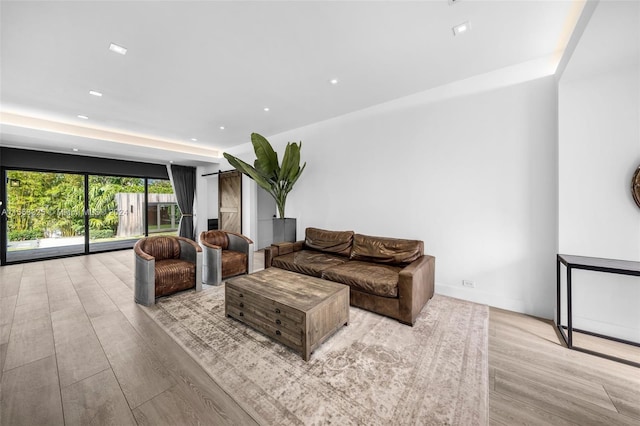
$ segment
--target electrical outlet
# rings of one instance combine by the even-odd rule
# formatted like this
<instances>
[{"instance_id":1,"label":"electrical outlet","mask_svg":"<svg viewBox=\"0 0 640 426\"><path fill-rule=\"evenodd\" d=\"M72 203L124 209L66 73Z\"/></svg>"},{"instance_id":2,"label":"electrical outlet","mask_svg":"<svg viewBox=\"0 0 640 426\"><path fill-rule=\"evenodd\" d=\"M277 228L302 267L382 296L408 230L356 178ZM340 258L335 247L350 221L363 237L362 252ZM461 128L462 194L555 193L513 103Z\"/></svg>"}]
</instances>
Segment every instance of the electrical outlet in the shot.
<instances>
[{"instance_id":1,"label":"electrical outlet","mask_svg":"<svg viewBox=\"0 0 640 426\"><path fill-rule=\"evenodd\" d=\"M463 286L466 287L471 288L475 288L475 282L473 281L467 280L463 280L462 283Z\"/></svg>"}]
</instances>

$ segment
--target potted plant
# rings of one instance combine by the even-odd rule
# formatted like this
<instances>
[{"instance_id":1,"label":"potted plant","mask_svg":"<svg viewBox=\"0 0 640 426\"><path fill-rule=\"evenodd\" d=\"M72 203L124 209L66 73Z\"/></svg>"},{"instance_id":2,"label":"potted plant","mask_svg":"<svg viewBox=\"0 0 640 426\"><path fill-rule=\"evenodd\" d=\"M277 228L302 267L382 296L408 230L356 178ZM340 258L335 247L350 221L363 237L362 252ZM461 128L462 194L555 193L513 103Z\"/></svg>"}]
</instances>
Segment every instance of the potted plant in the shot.
<instances>
[{"instance_id":1,"label":"potted plant","mask_svg":"<svg viewBox=\"0 0 640 426\"><path fill-rule=\"evenodd\" d=\"M306 167L306 163L300 166L300 151L302 142L296 143L287 143L281 165L278 160L278 156L267 139L257 133L251 133L251 140L256 157L253 166L228 153L223 153L225 159L237 170L251 178L274 198L277 207L279 218L274 220L274 241L295 241L295 234L296 226L295 219L285 218L285 208L287 196Z\"/></svg>"}]
</instances>

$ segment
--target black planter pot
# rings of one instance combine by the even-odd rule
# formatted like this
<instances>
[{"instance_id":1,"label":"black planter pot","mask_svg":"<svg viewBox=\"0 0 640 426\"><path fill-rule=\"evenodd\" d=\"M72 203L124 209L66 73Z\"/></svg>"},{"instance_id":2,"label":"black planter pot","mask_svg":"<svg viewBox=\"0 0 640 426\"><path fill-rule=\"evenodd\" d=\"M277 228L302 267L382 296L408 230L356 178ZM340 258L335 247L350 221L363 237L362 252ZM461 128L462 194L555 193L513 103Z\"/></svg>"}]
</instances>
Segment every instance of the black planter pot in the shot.
<instances>
[{"instance_id":1,"label":"black planter pot","mask_svg":"<svg viewBox=\"0 0 640 426\"><path fill-rule=\"evenodd\" d=\"M297 224L295 218L283 218L285 219L273 218L273 243L284 242L296 242L296 228Z\"/></svg>"}]
</instances>

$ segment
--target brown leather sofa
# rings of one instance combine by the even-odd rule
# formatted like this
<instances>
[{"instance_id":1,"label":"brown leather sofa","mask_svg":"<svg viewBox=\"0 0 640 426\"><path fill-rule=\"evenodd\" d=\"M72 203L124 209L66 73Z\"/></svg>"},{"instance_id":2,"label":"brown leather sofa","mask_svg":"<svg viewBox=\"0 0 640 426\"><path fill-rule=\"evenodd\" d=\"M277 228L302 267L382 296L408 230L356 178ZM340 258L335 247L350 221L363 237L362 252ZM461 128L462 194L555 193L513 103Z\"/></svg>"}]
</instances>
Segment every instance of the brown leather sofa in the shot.
<instances>
[{"instance_id":1,"label":"brown leather sofa","mask_svg":"<svg viewBox=\"0 0 640 426\"><path fill-rule=\"evenodd\" d=\"M423 241L379 237L356 234L352 231L331 231L314 228L306 228L305 240L292 243L276 243L265 249L265 268L276 267L341 283L350 286L350 301L351 305L387 316L406 324L413 325L419 313L434 293L435 256L425 255Z\"/></svg>"},{"instance_id":2,"label":"brown leather sofa","mask_svg":"<svg viewBox=\"0 0 640 426\"><path fill-rule=\"evenodd\" d=\"M157 297L165 296L180 291L192 288L201 290L202 249L193 241L186 238L174 236L153 236L141 239L134 245L135 263L135 280L134 299L136 303L148 306L153 305Z\"/></svg>"}]
</instances>

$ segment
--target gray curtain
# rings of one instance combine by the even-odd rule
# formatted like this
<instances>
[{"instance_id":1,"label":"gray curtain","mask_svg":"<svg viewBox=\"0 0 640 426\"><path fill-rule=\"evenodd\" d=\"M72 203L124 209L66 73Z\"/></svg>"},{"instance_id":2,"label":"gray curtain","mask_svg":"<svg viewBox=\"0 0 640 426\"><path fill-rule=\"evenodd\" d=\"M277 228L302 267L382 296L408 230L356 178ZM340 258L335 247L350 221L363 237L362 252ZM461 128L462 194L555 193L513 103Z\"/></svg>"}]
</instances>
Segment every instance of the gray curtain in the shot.
<instances>
[{"instance_id":1,"label":"gray curtain","mask_svg":"<svg viewBox=\"0 0 640 426\"><path fill-rule=\"evenodd\" d=\"M191 167L172 165L171 170L174 191L178 205L182 213L182 217L180 221L179 232L179 236L188 238L195 241L193 214L193 208L195 195L196 175L196 169Z\"/></svg>"}]
</instances>

